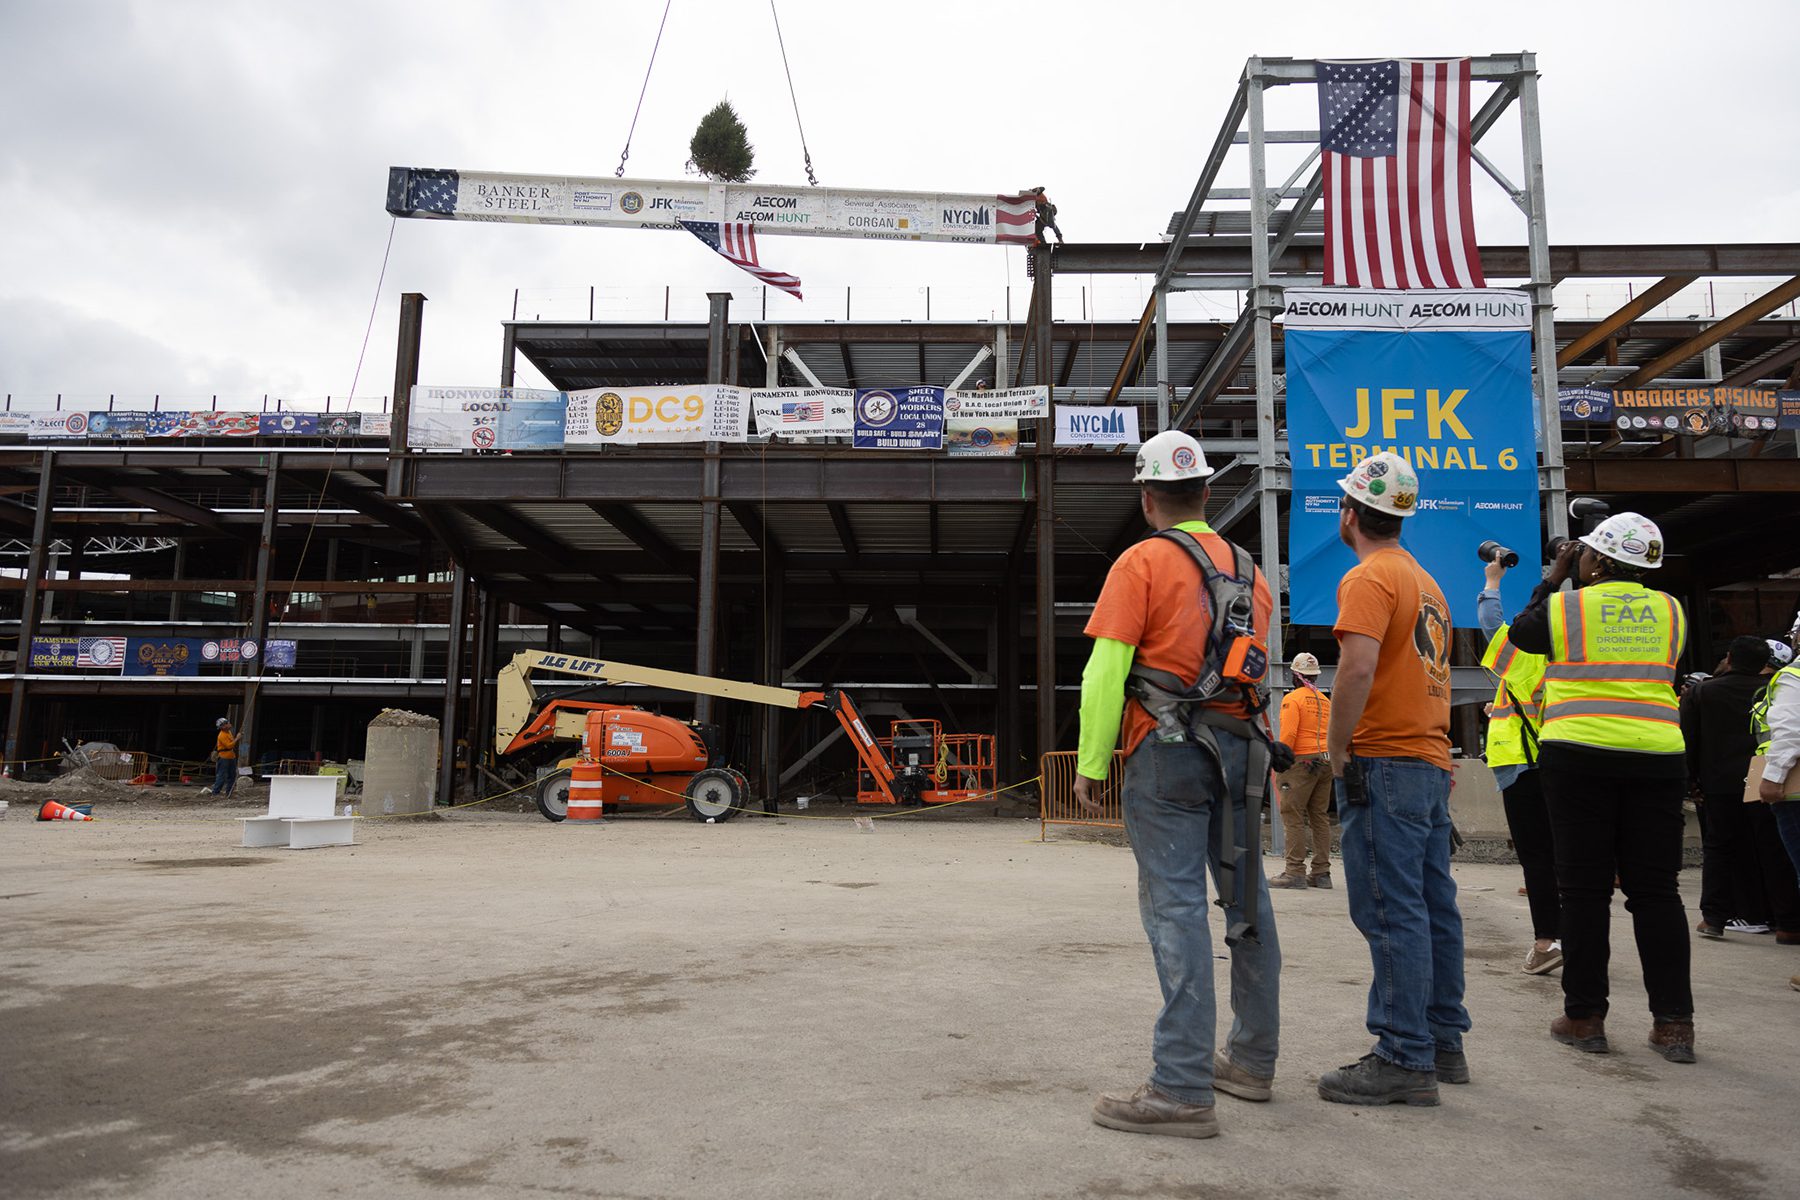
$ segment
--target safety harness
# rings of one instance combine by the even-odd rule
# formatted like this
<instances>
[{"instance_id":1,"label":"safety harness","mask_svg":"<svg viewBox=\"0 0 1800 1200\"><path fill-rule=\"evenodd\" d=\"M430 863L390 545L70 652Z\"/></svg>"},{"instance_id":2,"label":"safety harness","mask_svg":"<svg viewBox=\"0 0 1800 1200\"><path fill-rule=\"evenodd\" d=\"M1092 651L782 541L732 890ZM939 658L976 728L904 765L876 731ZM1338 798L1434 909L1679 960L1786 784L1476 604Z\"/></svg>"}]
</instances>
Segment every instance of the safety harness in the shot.
<instances>
[{"instance_id":1,"label":"safety harness","mask_svg":"<svg viewBox=\"0 0 1800 1200\"><path fill-rule=\"evenodd\" d=\"M1194 743L1212 758L1222 782L1226 777L1215 730L1222 730L1250 743L1245 789L1246 830L1236 832L1229 795L1219 809L1221 854L1219 895L1215 903L1237 917L1227 921L1226 942L1233 946L1241 939L1258 942L1254 885L1260 865L1261 810L1272 770L1287 771L1295 759L1290 746L1273 740L1258 717L1269 707L1267 647L1254 629L1254 563L1247 551L1227 541L1234 555L1232 575L1218 571L1198 540L1185 530L1169 529L1156 533L1184 548L1202 573L1211 620L1203 663L1192 687L1173 673L1135 663L1128 675L1125 692L1139 701L1157 724L1150 736L1158 743ZM1251 716L1248 720L1223 713L1216 705L1222 699L1240 699ZM1256 853L1238 842L1256 839Z\"/></svg>"}]
</instances>

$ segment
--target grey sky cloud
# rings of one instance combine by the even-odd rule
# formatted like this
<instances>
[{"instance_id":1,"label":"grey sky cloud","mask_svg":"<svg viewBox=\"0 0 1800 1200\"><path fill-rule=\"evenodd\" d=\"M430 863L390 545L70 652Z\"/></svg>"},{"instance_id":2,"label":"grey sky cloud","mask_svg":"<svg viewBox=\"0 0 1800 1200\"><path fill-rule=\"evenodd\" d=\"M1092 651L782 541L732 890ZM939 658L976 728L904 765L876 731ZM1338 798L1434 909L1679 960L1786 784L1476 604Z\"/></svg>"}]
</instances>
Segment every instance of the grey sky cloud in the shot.
<instances>
[{"instance_id":1,"label":"grey sky cloud","mask_svg":"<svg viewBox=\"0 0 1800 1200\"><path fill-rule=\"evenodd\" d=\"M287 6L11 0L0 13L0 387L34 404L62 394L343 396L351 385L391 227L382 205L389 165L606 175L616 166L662 7L655 4L336 2ZM1800 92L1790 81L1800 8L1782 3L1632 6L1525 3L1496 8L1299 2L1262 10L1146 0L1002 6L921 0L900 10L786 0L783 25L814 162L827 185L972 191L1048 186L1077 240L1153 240L1186 197L1247 54L1360 57L1536 50L1541 67L1552 239L1564 241L1795 240L1800 223ZM399 222L356 391L374 397L389 390L399 292L428 294L424 378L445 384L493 381L500 331L519 289L522 313L584 314L590 286L602 313L650 304L666 285L687 297L751 282L688 237L656 232ZM762 10L713 0L676 0L632 147L629 174L679 178L697 118L726 94L748 121L765 182L802 182L801 150L771 28ZM1026 286L1017 250L767 238L763 253L822 297L855 288L871 317L929 285L943 301L999 313L1006 285ZM1484 240L1521 242L1517 215L1491 186L1476 208ZM1271 101L1271 124L1311 128L1311 88L1293 88ZM1511 171L1519 158L1509 128L1483 147ZM1097 282L1127 308L1136 283Z\"/></svg>"}]
</instances>

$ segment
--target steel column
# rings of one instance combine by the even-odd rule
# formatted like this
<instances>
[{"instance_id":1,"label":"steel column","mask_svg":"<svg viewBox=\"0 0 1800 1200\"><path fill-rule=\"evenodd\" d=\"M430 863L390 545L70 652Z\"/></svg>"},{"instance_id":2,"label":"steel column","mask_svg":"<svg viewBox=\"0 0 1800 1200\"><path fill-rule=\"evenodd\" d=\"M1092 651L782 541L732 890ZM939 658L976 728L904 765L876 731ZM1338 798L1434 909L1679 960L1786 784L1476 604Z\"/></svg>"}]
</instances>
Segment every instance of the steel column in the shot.
<instances>
[{"instance_id":1,"label":"steel column","mask_svg":"<svg viewBox=\"0 0 1800 1200\"><path fill-rule=\"evenodd\" d=\"M475 589L474 636L472 650L469 738L469 761L467 765L467 776L472 796L478 799L484 795L480 767L483 749L486 744L486 726L489 720L488 701L485 682L492 669L490 632L496 627L499 601L493 593L477 583Z\"/></svg>"},{"instance_id":2,"label":"steel column","mask_svg":"<svg viewBox=\"0 0 1800 1200\"><path fill-rule=\"evenodd\" d=\"M1260 59L1251 59L1248 106L1251 211L1251 263L1253 286L1245 302L1253 306L1253 346L1257 407L1258 502L1260 521L1261 563L1274 603L1268 634L1268 649L1271 663L1283 663L1282 632L1284 610L1281 589L1281 548L1279 534L1279 493L1275 485L1277 461L1272 319L1279 302L1279 289L1270 284L1269 208L1266 195L1267 173L1264 137L1264 88Z\"/></svg>"},{"instance_id":3,"label":"steel column","mask_svg":"<svg viewBox=\"0 0 1800 1200\"><path fill-rule=\"evenodd\" d=\"M0 767L0 773L11 775L19 752L19 742L25 714L27 684L25 678L30 669L31 643L37 627L39 590L49 541L53 486L54 452L46 450L42 454L32 535L21 602L18 642L5 738L5 762Z\"/></svg>"},{"instance_id":4,"label":"steel column","mask_svg":"<svg viewBox=\"0 0 1800 1200\"><path fill-rule=\"evenodd\" d=\"M767 559L764 586L761 601L761 655L758 681L769 686L782 687L784 595L784 570L778 553L765 545L763 552ZM760 704L755 710L758 738L759 787L765 812L773 814L777 811L780 774L780 708Z\"/></svg>"},{"instance_id":5,"label":"steel column","mask_svg":"<svg viewBox=\"0 0 1800 1200\"><path fill-rule=\"evenodd\" d=\"M721 499L721 448L718 442L706 442L701 485L701 541L697 577L695 674L711 677L717 674L717 637L722 506ZM726 355L730 293L709 293L708 356L708 383L724 383L727 371ZM696 696L695 719L704 723L713 720L714 697Z\"/></svg>"},{"instance_id":6,"label":"steel column","mask_svg":"<svg viewBox=\"0 0 1800 1200\"><path fill-rule=\"evenodd\" d=\"M1154 295L1155 313L1155 363L1157 394L1157 431L1161 432L1170 428L1173 385L1169 375L1167 299L1166 288L1158 288Z\"/></svg>"},{"instance_id":7,"label":"steel column","mask_svg":"<svg viewBox=\"0 0 1800 1200\"><path fill-rule=\"evenodd\" d=\"M418 378L423 312L426 297L421 293L403 293L401 299L390 432L389 455L386 489L388 496L401 494L402 456L407 448L407 429L410 411L410 393Z\"/></svg>"},{"instance_id":8,"label":"steel column","mask_svg":"<svg viewBox=\"0 0 1800 1200\"><path fill-rule=\"evenodd\" d=\"M254 763L252 745L257 714L268 622L269 584L275 529L279 506L279 483L281 455L272 452L268 457L264 480L263 511L257 550L253 599L245 634L246 638L255 641L258 651L257 657L243 666L249 677L245 681L238 724L239 738L238 764Z\"/></svg>"},{"instance_id":9,"label":"steel column","mask_svg":"<svg viewBox=\"0 0 1800 1200\"><path fill-rule=\"evenodd\" d=\"M465 568L458 563L454 570L451 608L446 629L444 692L440 736L440 760L438 774L437 803L447 805L453 802L456 730L461 706L461 688L469 577Z\"/></svg>"},{"instance_id":10,"label":"steel column","mask_svg":"<svg viewBox=\"0 0 1800 1200\"><path fill-rule=\"evenodd\" d=\"M1552 270L1550 263L1535 55L1527 54L1520 57L1518 83L1520 118L1527 198L1528 252L1533 310L1533 343L1539 411L1539 424L1545 435L1542 462L1548 536L1567 536L1568 522L1565 500L1567 492L1559 407Z\"/></svg>"},{"instance_id":11,"label":"steel column","mask_svg":"<svg viewBox=\"0 0 1800 1200\"><path fill-rule=\"evenodd\" d=\"M1035 452L1036 512L1036 581L1037 637L1035 678L1037 703L1036 742L1038 759L1057 748L1055 578L1054 483L1055 467L1053 435L1045 422L1038 430ZM1034 261L1035 290L1039 293L1038 303L1033 306L1033 343L1036 353L1035 373L1038 384L1049 387L1053 370L1053 257L1047 247L1035 246L1029 251Z\"/></svg>"},{"instance_id":12,"label":"steel column","mask_svg":"<svg viewBox=\"0 0 1800 1200\"><path fill-rule=\"evenodd\" d=\"M515 386L516 363L517 327L509 322L503 328L503 336L502 359L499 378L499 386L509 388Z\"/></svg>"}]
</instances>

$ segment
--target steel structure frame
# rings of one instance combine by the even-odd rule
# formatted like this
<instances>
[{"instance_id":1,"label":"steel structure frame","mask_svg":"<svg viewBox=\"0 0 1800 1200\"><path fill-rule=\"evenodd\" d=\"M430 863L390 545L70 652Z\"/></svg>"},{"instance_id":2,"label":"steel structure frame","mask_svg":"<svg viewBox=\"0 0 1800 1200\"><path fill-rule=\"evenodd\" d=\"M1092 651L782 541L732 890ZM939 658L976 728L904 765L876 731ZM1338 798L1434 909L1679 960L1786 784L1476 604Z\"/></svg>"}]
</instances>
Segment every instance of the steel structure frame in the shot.
<instances>
[{"instance_id":1,"label":"steel structure frame","mask_svg":"<svg viewBox=\"0 0 1800 1200\"><path fill-rule=\"evenodd\" d=\"M1249 357L1253 366L1256 407L1257 468L1250 488L1238 496L1239 504L1254 504L1260 523L1262 569L1273 584L1281 579L1279 501L1291 488L1290 467L1277 446L1273 326L1286 286L1318 285L1317 259L1302 253L1293 264L1286 257L1323 194L1318 130L1272 131L1266 128L1265 97L1270 88L1317 82L1318 60L1252 57L1247 61L1225 117L1155 275L1150 315L1155 323L1159 429L1189 427L1202 406ZM1536 397L1544 430L1559 430L1552 273L1546 221L1535 55L1527 53L1473 58L1471 78L1499 85L1471 117L1471 140L1478 144L1517 100L1526 179L1523 186L1513 184L1477 148L1475 161L1504 188L1526 217ZM1176 407L1169 379L1166 345L1168 293L1172 290L1243 290L1248 294L1241 314L1224 340L1214 363ZM1190 238L1206 204L1222 200L1248 201L1250 274L1209 272L1189 260ZM1546 437L1539 474L1553 534L1566 534L1566 484L1561 437ZM1311 144L1313 150L1288 180L1270 186L1266 148L1273 143ZM1218 181L1234 145L1248 148L1248 187L1221 187ZM1268 639L1272 661L1283 662L1280 586L1273 586L1276 605ZM1290 197L1295 204L1282 211L1281 202Z\"/></svg>"}]
</instances>

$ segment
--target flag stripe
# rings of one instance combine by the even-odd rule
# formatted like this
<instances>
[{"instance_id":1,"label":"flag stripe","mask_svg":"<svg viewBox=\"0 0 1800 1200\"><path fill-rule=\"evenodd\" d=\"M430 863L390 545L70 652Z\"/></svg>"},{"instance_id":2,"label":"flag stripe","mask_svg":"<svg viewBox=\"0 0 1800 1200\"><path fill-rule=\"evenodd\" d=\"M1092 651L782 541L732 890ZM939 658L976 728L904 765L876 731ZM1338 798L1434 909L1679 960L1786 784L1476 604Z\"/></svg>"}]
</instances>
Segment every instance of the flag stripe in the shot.
<instances>
[{"instance_id":1,"label":"flag stripe","mask_svg":"<svg viewBox=\"0 0 1800 1200\"><path fill-rule=\"evenodd\" d=\"M1471 199L1470 70L1468 60L1321 64L1319 85L1327 284L1408 288L1485 286L1474 230Z\"/></svg>"},{"instance_id":2,"label":"flag stripe","mask_svg":"<svg viewBox=\"0 0 1800 1200\"><path fill-rule=\"evenodd\" d=\"M764 283L789 293L798 299L802 297L800 280L796 276L761 266L756 248L754 224L749 222L707 222L682 220L681 225L705 244L730 262L749 273Z\"/></svg>"}]
</instances>

